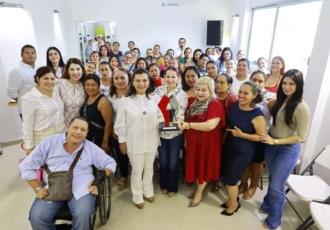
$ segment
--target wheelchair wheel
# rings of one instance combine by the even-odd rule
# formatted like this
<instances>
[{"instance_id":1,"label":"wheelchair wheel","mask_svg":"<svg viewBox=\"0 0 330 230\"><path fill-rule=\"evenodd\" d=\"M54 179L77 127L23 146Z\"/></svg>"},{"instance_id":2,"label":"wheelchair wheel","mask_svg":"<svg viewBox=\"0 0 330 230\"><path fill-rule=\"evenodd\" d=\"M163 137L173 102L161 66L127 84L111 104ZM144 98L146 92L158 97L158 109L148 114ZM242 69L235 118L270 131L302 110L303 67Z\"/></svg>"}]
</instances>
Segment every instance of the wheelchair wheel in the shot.
<instances>
[{"instance_id":1,"label":"wheelchair wheel","mask_svg":"<svg viewBox=\"0 0 330 230\"><path fill-rule=\"evenodd\" d=\"M111 206L111 181L110 177L106 177L105 180L102 181L100 186L101 190L98 197L99 201L98 200L99 206L99 213L100 221L101 225L105 225L110 216Z\"/></svg>"}]
</instances>

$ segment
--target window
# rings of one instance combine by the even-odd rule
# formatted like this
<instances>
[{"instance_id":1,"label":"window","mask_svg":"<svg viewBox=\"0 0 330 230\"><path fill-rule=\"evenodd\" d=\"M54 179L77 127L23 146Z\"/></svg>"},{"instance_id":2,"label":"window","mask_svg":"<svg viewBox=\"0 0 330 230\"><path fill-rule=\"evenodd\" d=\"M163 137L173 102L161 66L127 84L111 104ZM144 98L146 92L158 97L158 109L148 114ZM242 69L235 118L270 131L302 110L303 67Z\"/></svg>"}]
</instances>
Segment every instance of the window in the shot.
<instances>
[{"instance_id":1,"label":"window","mask_svg":"<svg viewBox=\"0 0 330 230\"><path fill-rule=\"evenodd\" d=\"M312 1L293 4L281 4L274 6L253 9L248 52L248 57L254 64L258 57L262 56L270 59L275 56L282 56L286 63L286 69L296 68L306 73L315 35L322 2L323 1Z\"/></svg>"}]
</instances>

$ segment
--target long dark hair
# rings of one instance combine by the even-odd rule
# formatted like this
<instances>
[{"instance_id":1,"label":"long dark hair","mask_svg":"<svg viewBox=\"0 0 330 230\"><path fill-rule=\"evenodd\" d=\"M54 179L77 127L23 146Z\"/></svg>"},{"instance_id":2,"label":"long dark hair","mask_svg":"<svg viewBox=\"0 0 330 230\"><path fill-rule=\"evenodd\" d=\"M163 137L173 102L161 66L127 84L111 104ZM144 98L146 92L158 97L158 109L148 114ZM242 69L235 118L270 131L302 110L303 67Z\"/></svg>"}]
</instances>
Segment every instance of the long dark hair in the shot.
<instances>
[{"instance_id":1,"label":"long dark hair","mask_svg":"<svg viewBox=\"0 0 330 230\"><path fill-rule=\"evenodd\" d=\"M60 58L59 63L59 68L60 66L63 70L65 66L65 64L63 60L62 55L60 51L57 47L49 47L46 52L46 58L47 62L46 65L51 68L51 70L54 72L52 73L56 73L50 60L49 59L49 53L51 50L55 50L59 55Z\"/></svg>"},{"instance_id":2,"label":"long dark hair","mask_svg":"<svg viewBox=\"0 0 330 230\"><path fill-rule=\"evenodd\" d=\"M231 58L233 58L233 54L231 49L229 47L225 47L222 51L221 56L219 58L220 63L223 64L224 64L225 61L223 56L225 52L225 51L229 51L231 55Z\"/></svg>"},{"instance_id":3,"label":"long dark hair","mask_svg":"<svg viewBox=\"0 0 330 230\"><path fill-rule=\"evenodd\" d=\"M147 70L139 68L135 70L132 76L132 84L130 86L129 91L127 95L127 96L134 97L136 94L136 90L134 86L133 85L134 79L135 81L135 76L139 74L146 74L149 80L149 86L146 91L146 93L145 93L147 98L150 99L149 94L153 93L152 92L152 88L151 90L150 84L151 80L149 74Z\"/></svg>"},{"instance_id":4,"label":"long dark hair","mask_svg":"<svg viewBox=\"0 0 330 230\"><path fill-rule=\"evenodd\" d=\"M182 75L182 79L181 84L182 84L182 88L184 91L188 91L190 88L188 84L186 82L185 76L188 71L191 70L195 72L197 76L197 78L200 78L200 76L199 72L195 66L190 66L186 67Z\"/></svg>"},{"instance_id":5,"label":"long dark hair","mask_svg":"<svg viewBox=\"0 0 330 230\"><path fill-rule=\"evenodd\" d=\"M62 78L68 79L68 80L70 79L69 72L69 68L71 64L75 64L79 65L82 69L82 78L81 76L80 80L82 83L86 76L86 71L83 64L79 59L75 58L71 58L69 59L68 59Z\"/></svg>"},{"instance_id":6,"label":"long dark hair","mask_svg":"<svg viewBox=\"0 0 330 230\"><path fill-rule=\"evenodd\" d=\"M283 81L285 78L289 78L293 80L296 85L296 90L286 103L284 110L284 115L286 126L287 124L290 128L292 126L293 122L293 115L297 105L302 101L304 83L303 76L302 72L296 69L289 69L283 76L280 82L276 100L275 104L271 110L271 113L273 117L273 121L274 127L276 124L276 117L278 113L278 112L284 103L287 98L287 97L284 93L282 87Z\"/></svg>"},{"instance_id":7,"label":"long dark hair","mask_svg":"<svg viewBox=\"0 0 330 230\"><path fill-rule=\"evenodd\" d=\"M195 49L193 53L193 55L192 60L195 65L197 65L198 61L198 60L195 59L195 55L198 51L199 52L202 54L203 53L201 49Z\"/></svg>"}]
</instances>

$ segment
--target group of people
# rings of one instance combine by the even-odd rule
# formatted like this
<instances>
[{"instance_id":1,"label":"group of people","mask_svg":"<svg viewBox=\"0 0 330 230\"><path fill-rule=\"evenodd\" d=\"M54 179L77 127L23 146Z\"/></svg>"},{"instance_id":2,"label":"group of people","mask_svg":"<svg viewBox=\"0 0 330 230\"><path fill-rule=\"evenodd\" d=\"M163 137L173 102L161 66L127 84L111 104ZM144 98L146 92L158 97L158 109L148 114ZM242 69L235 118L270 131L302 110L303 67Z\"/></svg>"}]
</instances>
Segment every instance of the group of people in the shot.
<instances>
[{"instance_id":1,"label":"group of people","mask_svg":"<svg viewBox=\"0 0 330 230\"><path fill-rule=\"evenodd\" d=\"M69 150L65 147L72 132L72 139L85 137L74 132L82 132L80 126L88 125L85 136L99 152L112 153L119 167L120 175L117 181L118 190L124 189L128 186L129 164L131 165L131 183L132 199L135 206L140 209L144 208L144 201L154 202L153 177L155 156L159 153L159 182L162 194L172 197L178 192L179 160L182 152L184 160L184 175L186 183L195 183L195 190L189 195L190 201L187 207L197 207L203 199L208 183L213 183L215 187L224 184L228 193L228 200L222 204L222 215L231 216L241 208L239 197L242 193L244 199L251 199L256 191L259 178L262 174L265 161L269 171L269 182L268 191L259 210L268 214L264 224L265 228L274 229L280 225L285 201L284 187L286 180L296 164L300 151L300 143L305 142L309 121L309 109L303 98L303 88L304 82L302 72L296 69L285 71L284 58L277 56L272 59L268 74L266 58L259 58L257 62L258 68L250 74L250 64L240 50L238 60L234 60L231 49L227 47L223 49L216 48L205 53L198 48L194 52L187 46L185 38L180 38L178 42L179 48L177 52L170 48L165 55L161 55L159 45L147 50L146 57L140 57L140 51L131 40L128 44L129 50L124 53L119 51L119 42L108 45L100 43L99 52L92 51L88 62L84 65L79 59L71 58L64 64L60 51L55 47L50 47L47 51L47 65L34 70L36 55L34 47L27 45L21 49L22 64L9 74L8 95L12 98L17 99L22 120L24 137L24 148L28 156L20 165L22 176L36 190L39 203L46 194L40 195L40 185L34 174L44 162L51 163L53 159L44 152L53 151L51 147L54 135L67 153L76 153L79 148ZM102 155L102 160L108 163L96 162L96 166L114 172L113 158ZM34 226L32 215L37 212L30 211L30 223ZM218 59L213 57L220 51ZM67 135L60 134L67 130Z\"/></svg>"}]
</instances>

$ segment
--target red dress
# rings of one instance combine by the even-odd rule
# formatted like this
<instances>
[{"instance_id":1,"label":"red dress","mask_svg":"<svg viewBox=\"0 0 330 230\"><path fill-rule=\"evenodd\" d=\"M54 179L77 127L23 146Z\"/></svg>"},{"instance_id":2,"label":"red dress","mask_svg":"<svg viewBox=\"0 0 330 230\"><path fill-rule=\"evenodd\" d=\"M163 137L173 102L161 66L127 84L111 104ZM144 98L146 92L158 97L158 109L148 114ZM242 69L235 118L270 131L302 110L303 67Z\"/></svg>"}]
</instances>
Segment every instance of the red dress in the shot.
<instances>
[{"instance_id":1,"label":"red dress","mask_svg":"<svg viewBox=\"0 0 330 230\"><path fill-rule=\"evenodd\" d=\"M198 181L200 183L217 180L220 178L220 167L221 163L220 161L222 153L222 128L225 127L225 111L221 103L218 100L214 99L209 103L208 109L202 114L195 115L190 118L186 112L186 118L187 122L204 122L213 118L219 117L220 121L216 128L210 131L201 131L190 129L185 131L185 143L186 147L185 166L185 178L186 182L190 183ZM196 98L189 98L187 112L195 99Z\"/></svg>"}]
</instances>

